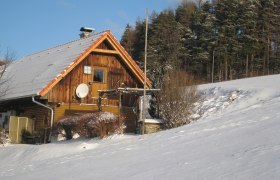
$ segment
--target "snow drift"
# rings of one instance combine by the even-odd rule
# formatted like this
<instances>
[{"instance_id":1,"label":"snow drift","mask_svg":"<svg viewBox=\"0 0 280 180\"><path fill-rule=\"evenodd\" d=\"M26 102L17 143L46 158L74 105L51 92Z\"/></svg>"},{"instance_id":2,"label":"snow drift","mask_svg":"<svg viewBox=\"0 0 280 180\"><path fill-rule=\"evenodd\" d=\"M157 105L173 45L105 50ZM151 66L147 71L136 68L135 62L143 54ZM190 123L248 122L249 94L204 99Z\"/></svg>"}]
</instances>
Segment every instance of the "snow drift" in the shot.
<instances>
[{"instance_id":1,"label":"snow drift","mask_svg":"<svg viewBox=\"0 0 280 180\"><path fill-rule=\"evenodd\" d=\"M91 139L83 139L59 142L43 145L13 145L0 149L0 179L77 179L198 179L278 179L280 175L280 87L280 75L268 76L203 85L198 88L204 92L205 98L197 107L196 111L200 118L186 126L149 135L128 135L111 137L105 140Z\"/></svg>"}]
</instances>

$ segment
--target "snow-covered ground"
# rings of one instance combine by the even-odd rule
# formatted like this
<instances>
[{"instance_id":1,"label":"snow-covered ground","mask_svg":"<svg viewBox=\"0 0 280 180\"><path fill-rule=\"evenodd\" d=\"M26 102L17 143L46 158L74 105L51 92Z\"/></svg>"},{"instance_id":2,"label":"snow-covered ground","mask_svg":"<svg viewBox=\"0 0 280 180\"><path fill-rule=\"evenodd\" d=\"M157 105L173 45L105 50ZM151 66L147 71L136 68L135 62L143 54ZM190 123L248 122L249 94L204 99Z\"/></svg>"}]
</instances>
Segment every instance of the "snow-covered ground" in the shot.
<instances>
[{"instance_id":1,"label":"snow-covered ground","mask_svg":"<svg viewBox=\"0 0 280 180\"><path fill-rule=\"evenodd\" d=\"M202 103L196 110L201 114L201 118L186 126L149 135L128 135L112 137L104 140L90 139L83 139L68 141L64 141L43 145L11 145L0 149L0 179L24 179L28 180L33 179L127 179L143 179L147 180L154 179L185 179L247 179L270 179L280 179L280 75L275 75L204 85L199 88L205 93L205 98Z\"/></svg>"}]
</instances>

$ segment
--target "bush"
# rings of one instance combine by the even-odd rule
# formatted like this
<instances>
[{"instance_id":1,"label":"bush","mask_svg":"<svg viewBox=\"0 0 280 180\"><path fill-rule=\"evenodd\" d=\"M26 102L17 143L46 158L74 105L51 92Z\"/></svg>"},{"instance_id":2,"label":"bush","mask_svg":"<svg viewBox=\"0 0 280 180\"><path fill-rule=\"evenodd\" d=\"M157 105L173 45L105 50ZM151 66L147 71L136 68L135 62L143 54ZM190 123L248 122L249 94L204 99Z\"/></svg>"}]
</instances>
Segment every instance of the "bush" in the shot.
<instances>
[{"instance_id":1,"label":"bush","mask_svg":"<svg viewBox=\"0 0 280 180\"><path fill-rule=\"evenodd\" d=\"M125 128L124 121L124 117L121 115L120 117L116 116L112 113L108 112L100 112L96 113L92 113L87 115L91 120L88 122L87 126L91 136L98 136L102 138L114 133L118 134L122 134Z\"/></svg>"},{"instance_id":2,"label":"bush","mask_svg":"<svg viewBox=\"0 0 280 180\"><path fill-rule=\"evenodd\" d=\"M84 114L77 116L69 116L65 117L58 122L58 129L60 134L64 134L65 132L65 136L67 140L72 139L74 134L76 133L80 135L80 136L89 137L98 137L98 136L102 138L114 133L118 134L122 134L125 128L124 121L124 117L121 115L120 117L113 114L114 113L106 112L97 112L95 113L90 113Z\"/></svg>"},{"instance_id":3,"label":"bush","mask_svg":"<svg viewBox=\"0 0 280 180\"><path fill-rule=\"evenodd\" d=\"M161 90L158 95L160 115L163 121L164 126L167 128L173 128L181 126L187 124L191 121L189 117L194 106L194 103L199 100L200 96L197 90L197 86L195 84L194 77L182 71L176 69L172 69L167 72L163 78Z\"/></svg>"},{"instance_id":4,"label":"bush","mask_svg":"<svg viewBox=\"0 0 280 180\"><path fill-rule=\"evenodd\" d=\"M22 141L21 139L22 142L20 143L27 143L27 139L29 139L27 137L32 135L31 132L30 132L26 129L22 129L21 132Z\"/></svg>"},{"instance_id":5,"label":"bush","mask_svg":"<svg viewBox=\"0 0 280 180\"><path fill-rule=\"evenodd\" d=\"M66 140L69 140L73 138L73 134L77 131L78 123L79 125L79 119L81 119L77 116L67 116L63 118L64 119L59 120L58 125L58 130L59 134L63 134L61 135L65 136Z\"/></svg>"},{"instance_id":6,"label":"bush","mask_svg":"<svg viewBox=\"0 0 280 180\"><path fill-rule=\"evenodd\" d=\"M5 129L2 129L0 126L0 145L4 146L10 143L11 143L11 141L5 131Z\"/></svg>"}]
</instances>

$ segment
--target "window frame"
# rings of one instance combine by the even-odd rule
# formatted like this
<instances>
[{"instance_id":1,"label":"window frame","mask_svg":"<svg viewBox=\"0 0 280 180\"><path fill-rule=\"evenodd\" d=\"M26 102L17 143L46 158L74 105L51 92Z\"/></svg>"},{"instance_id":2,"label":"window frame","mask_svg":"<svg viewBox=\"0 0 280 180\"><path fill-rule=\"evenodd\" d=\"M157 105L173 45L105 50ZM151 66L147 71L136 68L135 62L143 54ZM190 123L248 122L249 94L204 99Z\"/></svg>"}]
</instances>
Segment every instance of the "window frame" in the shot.
<instances>
[{"instance_id":1,"label":"window frame","mask_svg":"<svg viewBox=\"0 0 280 180\"><path fill-rule=\"evenodd\" d=\"M85 65L84 68L84 74L89 75L93 74L92 73L92 67L87 65Z\"/></svg>"},{"instance_id":2,"label":"window frame","mask_svg":"<svg viewBox=\"0 0 280 180\"><path fill-rule=\"evenodd\" d=\"M92 72L93 76L93 81L95 83L107 83L107 69L102 67L94 67L93 70L93 74ZM102 70L103 72L103 81L97 81L94 79L95 77L95 71L97 70Z\"/></svg>"}]
</instances>

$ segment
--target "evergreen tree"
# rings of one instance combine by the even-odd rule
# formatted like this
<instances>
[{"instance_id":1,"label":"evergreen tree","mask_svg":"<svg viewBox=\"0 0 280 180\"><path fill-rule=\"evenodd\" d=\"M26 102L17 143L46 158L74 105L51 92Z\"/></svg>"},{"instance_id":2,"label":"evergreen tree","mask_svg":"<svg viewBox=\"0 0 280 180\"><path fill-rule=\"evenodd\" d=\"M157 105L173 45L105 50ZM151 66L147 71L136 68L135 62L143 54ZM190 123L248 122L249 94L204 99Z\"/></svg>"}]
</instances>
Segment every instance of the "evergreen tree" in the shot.
<instances>
[{"instance_id":1,"label":"evergreen tree","mask_svg":"<svg viewBox=\"0 0 280 180\"><path fill-rule=\"evenodd\" d=\"M134 49L135 37L135 33L132 27L128 23L125 29L124 33L121 39L120 43L126 50L131 56Z\"/></svg>"},{"instance_id":2,"label":"evergreen tree","mask_svg":"<svg viewBox=\"0 0 280 180\"><path fill-rule=\"evenodd\" d=\"M277 32L277 30L279 27L279 20L280 22L279 13L277 16L277 11L279 11L277 8L277 3L279 6L279 4L278 0L259 0L259 5L260 3L259 9L258 26L259 32L260 49L259 58L262 59L263 64L262 67L262 74L270 74L271 64L271 59L272 49L274 45L274 44L277 40L273 38L275 34L273 33Z\"/></svg>"},{"instance_id":3,"label":"evergreen tree","mask_svg":"<svg viewBox=\"0 0 280 180\"><path fill-rule=\"evenodd\" d=\"M179 29L179 24L176 22L174 12L171 10L165 10L158 15L153 17L150 27L149 36L148 54L149 72L148 70L149 76L153 81L155 87L159 87L163 76L166 70L172 68L176 66L180 63L179 58L179 54L181 46L182 48Z\"/></svg>"},{"instance_id":4,"label":"evergreen tree","mask_svg":"<svg viewBox=\"0 0 280 180\"><path fill-rule=\"evenodd\" d=\"M278 0L274 0L274 15L272 23L273 23L275 27L273 33L272 39L273 39L272 51L271 55L272 61L273 63L271 64L272 72L273 74L278 73L280 73L280 1Z\"/></svg>"},{"instance_id":5,"label":"evergreen tree","mask_svg":"<svg viewBox=\"0 0 280 180\"><path fill-rule=\"evenodd\" d=\"M175 12L176 12L175 18L176 16L176 21L180 23L182 26L187 28L191 26L193 14L194 12L197 8L196 4L194 2L186 1L182 1L182 2L177 8Z\"/></svg>"},{"instance_id":6,"label":"evergreen tree","mask_svg":"<svg viewBox=\"0 0 280 180\"><path fill-rule=\"evenodd\" d=\"M144 69L144 57L145 39L145 21L138 19L136 22L134 36L135 34L135 37L133 45L132 57L137 63L140 67L142 69Z\"/></svg>"},{"instance_id":7,"label":"evergreen tree","mask_svg":"<svg viewBox=\"0 0 280 180\"><path fill-rule=\"evenodd\" d=\"M236 72L235 71L233 67L236 62L238 56L238 52L242 48L238 42L237 30L238 24L238 18L239 16L238 11L238 7L239 1L237 0L222 0L224 1L220 1L217 5L216 11L217 25L216 23L218 34L217 51L220 64L220 70L219 79L221 80L225 80L232 79Z\"/></svg>"},{"instance_id":8,"label":"evergreen tree","mask_svg":"<svg viewBox=\"0 0 280 180\"><path fill-rule=\"evenodd\" d=\"M165 10L157 14L153 12L150 17L150 21L148 35L148 73L149 77L153 82L154 87L160 87L160 83L163 76L167 70L179 66L187 72L197 76L208 82L214 78L215 81L220 81L239 78L268 74L280 73L280 0L220 0L206 1L199 0L196 4L188 0L184 0L175 10ZM137 19L134 31L130 26L127 26L121 42L122 44L137 62L143 68L145 36L145 21Z\"/></svg>"},{"instance_id":9,"label":"evergreen tree","mask_svg":"<svg viewBox=\"0 0 280 180\"><path fill-rule=\"evenodd\" d=\"M242 47L241 54L239 54L243 60L241 62L238 67L239 67L238 73L236 73L240 75L244 74L244 76L240 76L237 78L247 77L252 76L254 69L254 58L258 49L259 45L258 41L257 32L258 0L245 0L247 1L242 1L239 5L239 12L240 16L238 20L238 27L237 31L239 43L240 43Z\"/></svg>"},{"instance_id":10,"label":"evergreen tree","mask_svg":"<svg viewBox=\"0 0 280 180\"><path fill-rule=\"evenodd\" d=\"M192 59L192 47L193 47L192 43L194 38L193 33L191 29L191 27L193 15L197 8L195 3L187 1L183 1L178 7L176 10L176 20L179 24L179 29L181 38L182 46L180 50L180 57L179 57L185 70L191 72L192 70L192 65L191 67Z\"/></svg>"}]
</instances>

